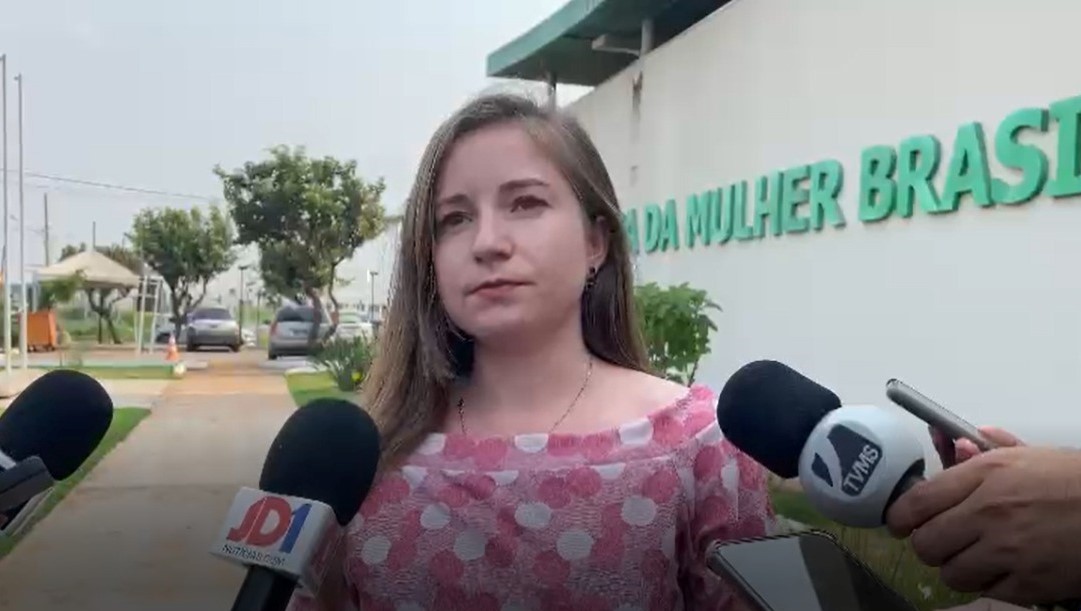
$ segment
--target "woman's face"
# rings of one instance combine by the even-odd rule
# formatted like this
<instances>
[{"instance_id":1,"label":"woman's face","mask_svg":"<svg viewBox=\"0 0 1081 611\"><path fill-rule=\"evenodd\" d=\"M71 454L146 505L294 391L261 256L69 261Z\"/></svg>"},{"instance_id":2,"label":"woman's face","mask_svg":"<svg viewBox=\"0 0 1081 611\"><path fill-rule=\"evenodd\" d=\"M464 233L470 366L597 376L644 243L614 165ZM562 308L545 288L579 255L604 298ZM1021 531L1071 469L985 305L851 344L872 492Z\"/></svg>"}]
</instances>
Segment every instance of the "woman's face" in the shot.
<instances>
[{"instance_id":1,"label":"woman's face","mask_svg":"<svg viewBox=\"0 0 1081 611\"><path fill-rule=\"evenodd\" d=\"M580 299L590 267L599 267L605 255L603 233L596 228L587 229L580 202L556 166L522 128L512 123L483 128L459 140L449 152L436 191L436 237L434 263L440 297L453 323L477 340L527 340L547 334L572 320L578 325Z\"/></svg>"}]
</instances>

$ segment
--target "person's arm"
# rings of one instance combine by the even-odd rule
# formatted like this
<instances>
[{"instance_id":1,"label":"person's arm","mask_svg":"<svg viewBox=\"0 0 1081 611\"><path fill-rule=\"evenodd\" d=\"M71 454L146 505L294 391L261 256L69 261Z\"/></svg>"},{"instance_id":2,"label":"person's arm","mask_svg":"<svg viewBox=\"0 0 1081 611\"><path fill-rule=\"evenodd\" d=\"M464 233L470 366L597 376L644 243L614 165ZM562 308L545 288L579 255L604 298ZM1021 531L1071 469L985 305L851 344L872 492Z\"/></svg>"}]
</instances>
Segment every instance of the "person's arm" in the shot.
<instances>
[{"instance_id":1,"label":"person's arm","mask_svg":"<svg viewBox=\"0 0 1081 611\"><path fill-rule=\"evenodd\" d=\"M690 609L705 609L722 611L742 611L751 607L738 600L734 590L707 567L705 557L711 542L754 538L769 535L774 516L770 501L765 469L726 441L708 442L698 444L691 456L694 481L694 494L690 525L690 544L684 547L683 567L685 596Z\"/></svg>"}]
</instances>

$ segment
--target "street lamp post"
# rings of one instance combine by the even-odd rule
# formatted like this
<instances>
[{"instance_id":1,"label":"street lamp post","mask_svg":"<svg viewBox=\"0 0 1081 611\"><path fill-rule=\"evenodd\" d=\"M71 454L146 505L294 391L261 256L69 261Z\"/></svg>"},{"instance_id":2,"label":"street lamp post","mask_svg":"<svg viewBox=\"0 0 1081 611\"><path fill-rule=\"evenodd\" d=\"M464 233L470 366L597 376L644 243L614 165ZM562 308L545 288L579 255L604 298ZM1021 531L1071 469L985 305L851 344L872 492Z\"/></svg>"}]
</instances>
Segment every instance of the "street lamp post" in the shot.
<instances>
[{"instance_id":1,"label":"street lamp post","mask_svg":"<svg viewBox=\"0 0 1081 611\"><path fill-rule=\"evenodd\" d=\"M3 226L4 230L3 247L2 274L0 274L4 290L3 303L3 318L5 372L10 379L12 367L11 316L9 258L8 191L8 173L7 120L7 67L6 54L0 56L0 93L2 97L0 122L2 122L2 130L3 198Z\"/></svg>"},{"instance_id":2,"label":"street lamp post","mask_svg":"<svg viewBox=\"0 0 1081 611\"><path fill-rule=\"evenodd\" d=\"M239 265L240 275L240 286L238 314L238 322L241 333L243 333L244 323L244 295L245 291L244 278L244 271L251 266L248 264Z\"/></svg>"},{"instance_id":3,"label":"street lamp post","mask_svg":"<svg viewBox=\"0 0 1081 611\"><path fill-rule=\"evenodd\" d=\"M20 340L21 368L25 371L28 367L27 323L28 305L26 279L25 219L24 200L24 161L23 90L23 74L18 74L15 78L17 85L18 144L19 162L19 192L20 242L20 268L19 272L20 290Z\"/></svg>"},{"instance_id":4,"label":"street lamp post","mask_svg":"<svg viewBox=\"0 0 1081 611\"><path fill-rule=\"evenodd\" d=\"M262 324L261 308L262 304L263 290L261 287L256 287L255 297L256 295L256 316L257 316L255 324L255 344L257 348L260 347L260 340L261 334L260 332Z\"/></svg>"}]
</instances>

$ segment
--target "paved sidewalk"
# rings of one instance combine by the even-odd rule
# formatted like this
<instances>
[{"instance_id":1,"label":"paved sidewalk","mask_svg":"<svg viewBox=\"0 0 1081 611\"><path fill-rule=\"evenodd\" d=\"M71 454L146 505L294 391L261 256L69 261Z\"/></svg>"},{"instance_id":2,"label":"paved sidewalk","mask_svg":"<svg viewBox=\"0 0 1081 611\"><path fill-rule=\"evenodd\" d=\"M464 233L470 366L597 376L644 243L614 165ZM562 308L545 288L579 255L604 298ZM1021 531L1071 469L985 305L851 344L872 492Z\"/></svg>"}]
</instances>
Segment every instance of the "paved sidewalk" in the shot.
<instances>
[{"instance_id":1,"label":"paved sidewalk","mask_svg":"<svg viewBox=\"0 0 1081 611\"><path fill-rule=\"evenodd\" d=\"M162 403L170 386L180 384L180 380L133 379L129 380L99 380L110 396L115 407L132 407L153 408Z\"/></svg>"},{"instance_id":2,"label":"paved sidewalk","mask_svg":"<svg viewBox=\"0 0 1081 611\"><path fill-rule=\"evenodd\" d=\"M116 380L98 380L109 395L115 407L131 407L154 408L161 402L170 385L179 383L175 380L163 379L120 379ZM10 405L17 397L17 393L13 396L0 398L0 408L4 408ZM28 383L16 389L20 393ZM28 373L34 371L28 369Z\"/></svg>"},{"instance_id":3,"label":"paved sidewalk","mask_svg":"<svg viewBox=\"0 0 1081 611\"><path fill-rule=\"evenodd\" d=\"M255 486L271 439L294 408L281 375L258 371L254 363L238 364L186 376L168 388L164 399L123 444L114 450L0 565L0 610L175 611L229 609L244 574L243 569L210 556L208 551L236 491L242 485Z\"/></svg>"}]
</instances>

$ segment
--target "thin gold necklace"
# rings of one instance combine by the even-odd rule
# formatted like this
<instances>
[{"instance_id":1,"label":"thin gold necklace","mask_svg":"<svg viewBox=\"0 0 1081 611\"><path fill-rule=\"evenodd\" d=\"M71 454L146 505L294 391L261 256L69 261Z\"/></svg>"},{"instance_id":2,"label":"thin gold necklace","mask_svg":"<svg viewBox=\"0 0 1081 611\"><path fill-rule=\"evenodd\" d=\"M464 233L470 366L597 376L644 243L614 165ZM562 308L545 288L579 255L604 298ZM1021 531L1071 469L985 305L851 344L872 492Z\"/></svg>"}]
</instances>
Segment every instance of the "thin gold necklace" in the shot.
<instances>
[{"instance_id":1,"label":"thin gold necklace","mask_svg":"<svg viewBox=\"0 0 1081 611\"><path fill-rule=\"evenodd\" d=\"M590 354L588 362L586 375L582 384L574 399L562 415L552 426L547 433L550 434L567 418L580 399L590 380L593 367L593 358ZM468 435L465 423L464 412L464 397L460 397L457 402L457 408L462 435Z\"/></svg>"}]
</instances>

